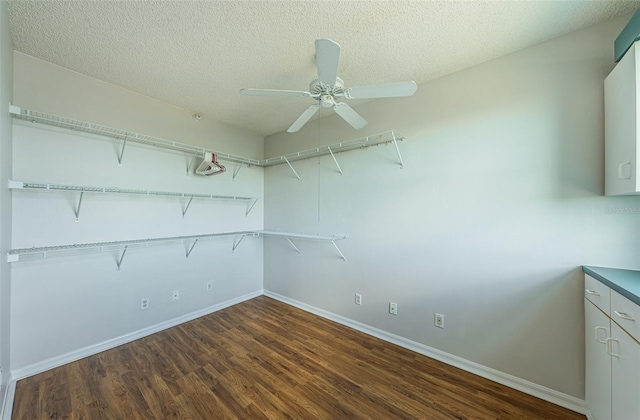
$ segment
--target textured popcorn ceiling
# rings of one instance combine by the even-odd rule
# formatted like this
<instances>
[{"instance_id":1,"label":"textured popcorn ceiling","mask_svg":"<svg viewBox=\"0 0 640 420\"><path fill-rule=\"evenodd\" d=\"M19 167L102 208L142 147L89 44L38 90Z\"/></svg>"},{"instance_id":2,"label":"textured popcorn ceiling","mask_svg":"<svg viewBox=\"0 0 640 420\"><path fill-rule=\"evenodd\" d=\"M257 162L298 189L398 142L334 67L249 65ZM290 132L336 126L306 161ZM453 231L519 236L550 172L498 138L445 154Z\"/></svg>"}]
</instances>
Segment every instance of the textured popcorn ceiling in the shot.
<instances>
[{"instance_id":1,"label":"textured popcorn ceiling","mask_svg":"<svg viewBox=\"0 0 640 420\"><path fill-rule=\"evenodd\" d=\"M639 8L640 1L329 1L54 1L12 0L10 4L11 33L16 50L201 114L206 118L212 118L266 135L286 129L312 101L308 98L246 97L237 92L244 87L305 90L316 75L314 60L314 39L331 38L343 47L338 74L348 86L414 80L419 84L441 76L541 42ZM315 118L329 115L330 110L322 110ZM362 101L349 101L356 108Z\"/></svg>"}]
</instances>

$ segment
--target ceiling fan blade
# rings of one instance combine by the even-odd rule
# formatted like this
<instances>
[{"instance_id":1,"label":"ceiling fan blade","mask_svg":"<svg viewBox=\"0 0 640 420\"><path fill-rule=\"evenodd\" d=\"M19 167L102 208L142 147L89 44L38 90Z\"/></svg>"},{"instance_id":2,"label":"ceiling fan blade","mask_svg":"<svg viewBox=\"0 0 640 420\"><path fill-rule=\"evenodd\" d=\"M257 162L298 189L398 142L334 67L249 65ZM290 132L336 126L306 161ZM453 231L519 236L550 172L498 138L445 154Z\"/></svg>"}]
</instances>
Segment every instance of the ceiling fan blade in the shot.
<instances>
[{"instance_id":1,"label":"ceiling fan blade","mask_svg":"<svg viewBox=\"0 0 640 420\"><path fill-rule=\"evenodd\" d=\"M299 131L316 113L320 108L320 104L314 104L307 108L289 128L286 132L293 133Z\"/></svg>"},{"instance_id":2,"label":"ceiling fan blade","mask_svg":"<svg viewBox=\"0 0 640 420\"><path fill-rule=\"evenodd\" d=\"M340 45L329 39L319 39L315 41L316 55L316 61L318 72L318 80L322 83L328 86L332 86L336 83L340 52Z\"/></svg>"},{"instance_id":3,"label":"ceiling fan blade","mask_svg":"<svg viewBox=\"0 0 640 420\"><path fill-rule=\"evenodd\" d=\"M367 122L346 103L336 103L333 107L334 111L344 119L348 123L355 129L360 129L366 126Z\"/></svg>"},{"instance_id":4,"label":"ceiling fan blade","mask_svg":"<svg viewBox=\"0 0 640 420\"><path fill-rule=\"evenodd\" d=\"M380 84L354 87L346 89L344 92L344 97L351 99L366 99L375 98L396 97L411 96L417 91L417 84L413 81L407 81L405 82L401 82L385 84Z\"/></svg>"},{"instance_id":5,"label":"ceiling fan blade","mask_svg":"<svg viewBox=\"0 0 640 420\"><path fill-rule=\"evenodd\" d=\"M287 96L308 97L312 96L310 92L302 91L287 90L269 89L257 89L245 88L240 90L240 93L247 96Z\"/></svg>"}]
</instances>

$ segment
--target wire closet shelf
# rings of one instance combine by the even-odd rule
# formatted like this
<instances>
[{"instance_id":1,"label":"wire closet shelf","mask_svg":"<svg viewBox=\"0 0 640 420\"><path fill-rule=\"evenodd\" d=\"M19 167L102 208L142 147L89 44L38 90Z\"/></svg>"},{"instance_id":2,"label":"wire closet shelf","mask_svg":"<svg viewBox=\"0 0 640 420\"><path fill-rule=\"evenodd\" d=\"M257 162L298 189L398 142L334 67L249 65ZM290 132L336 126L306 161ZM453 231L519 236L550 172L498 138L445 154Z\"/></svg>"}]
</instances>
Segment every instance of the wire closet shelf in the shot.
<instances>
[{"instance_id":1,"label":"wire closet shelf","mask_svg":"<svg viewBox=\"0 0 640 420\"><path fill-rule=\"evenodd\" d=\"M246 206L245 217L249 214L259 199L256 197L234 196L194 193L128 189L117 187L85 186L73 185L66 185L49 183L25 182L9 180L8 187L13 190L58 191L72 192L81 193L75 211L76 221L80 215L80 210L84 193L127 195L153 197L172 197L189 199L181 215L184 217L190 206L193 199L204 199L246 202Z\"/></svg>"},{"instance_id":2,"label":"wire closet shelf","mask_svg":"<svg viewBox=\"0 0 640 420\"><path fill-rule=\"evenodd\" d=\"M289 164L296 161L317 157L331 155L336 163L335 154L386 144L394 143L400 162L400 166L404 165L397 143L405 139L393 130L319 147L260 160L205 149L187 144L92 123L54 115L12 105L10 111L14 118L31 122L107 137L125 142L132 142L184 153L189 155L203 157L206 152L215 153L218 159L246 166L253 166L266 167L284 164Z\"/></svg>"},{"instance_id":3,"label":"wire closet shelf","mask_svg":"<svg viewBox=\"0 0 640 420\"><path fill-rule=\"evenodd\" d=\"M42 259L52 257L57 257L88 253L111 252L121 252L120 256L116 263L119 270L127 250L139 248L145 248L155 245L168 245L180 243L188 243L189 247L186 252L187 259L199 241L223 237L234 237L232 252L237 248L245 237L255 237L264 236L285 238L300 254L299 249L293 245L292 239L299 239L332 243L339 253L342 260L346 259L336 244L337 241L344 240L347 236L328 236L276 231L257 230L255 231L240 231L181 236L165 237L115 241L48 246L13 249L7 253L7 262L13 263L25 260Z\"/></svg>"}]
</instances>

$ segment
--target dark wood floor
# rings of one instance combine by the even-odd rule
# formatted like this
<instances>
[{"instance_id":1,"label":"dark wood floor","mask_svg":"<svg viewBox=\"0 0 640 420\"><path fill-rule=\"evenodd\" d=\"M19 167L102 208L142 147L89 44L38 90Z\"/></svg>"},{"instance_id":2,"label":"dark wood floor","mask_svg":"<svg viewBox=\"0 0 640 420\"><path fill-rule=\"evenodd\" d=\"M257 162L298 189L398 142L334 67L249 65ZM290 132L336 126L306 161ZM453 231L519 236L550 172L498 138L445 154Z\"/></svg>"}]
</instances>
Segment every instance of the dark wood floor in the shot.
<instances>
[{"instance_id":1,"label":"dark wood floor","mask_svg":"<svg viewBox=\"0 0 640 420\"><path fill-rule=\"evenodd\" d=\"M246 302L119 347L20 381L17 385L13 411L13 419L178 419L345 418L389 419L400 418L453 419L585 419L581 415L310 314L266 297L259 297Z\"/></svg>"}]
</instances>

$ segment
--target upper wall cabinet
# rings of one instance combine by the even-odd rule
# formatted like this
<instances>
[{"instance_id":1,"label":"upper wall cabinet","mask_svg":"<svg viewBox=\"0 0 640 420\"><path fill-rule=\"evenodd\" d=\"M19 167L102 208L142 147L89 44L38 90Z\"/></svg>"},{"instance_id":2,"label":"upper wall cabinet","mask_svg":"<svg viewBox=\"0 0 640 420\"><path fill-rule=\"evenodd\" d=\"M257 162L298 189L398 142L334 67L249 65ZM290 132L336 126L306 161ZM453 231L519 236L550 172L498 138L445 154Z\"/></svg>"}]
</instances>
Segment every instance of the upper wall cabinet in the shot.
<instances>
[{"instance_id":1,"label":"upper wall cabinet","mask_svg":"<svg viewBox=\"0 0 640 420\"><path fill-rule=\"evenodd\" d=\"M637 164L640 160L640 40L630 48L605 80L605 195L640 194L640 173L637 169Z\"/></svg>"}]
</instances>

